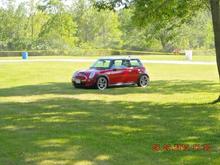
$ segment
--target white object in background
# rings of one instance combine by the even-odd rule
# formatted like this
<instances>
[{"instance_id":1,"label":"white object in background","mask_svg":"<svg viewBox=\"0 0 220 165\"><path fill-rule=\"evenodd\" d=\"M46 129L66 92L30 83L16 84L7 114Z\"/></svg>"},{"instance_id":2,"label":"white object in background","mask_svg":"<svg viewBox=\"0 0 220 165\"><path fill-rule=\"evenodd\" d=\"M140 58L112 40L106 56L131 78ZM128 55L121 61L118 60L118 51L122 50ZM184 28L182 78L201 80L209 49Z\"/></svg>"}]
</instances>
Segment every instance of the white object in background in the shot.
<instances>
[{"instance_id":1,"label":"white object in background","mask_svg":"<svg viewBox=\"0 0 220 165\"><path fill-rule=\"evenodd\" d=\"M191 61L192 59L192 50L185 50L185 55L186 59Z\"/></svg>"}]
</instances>

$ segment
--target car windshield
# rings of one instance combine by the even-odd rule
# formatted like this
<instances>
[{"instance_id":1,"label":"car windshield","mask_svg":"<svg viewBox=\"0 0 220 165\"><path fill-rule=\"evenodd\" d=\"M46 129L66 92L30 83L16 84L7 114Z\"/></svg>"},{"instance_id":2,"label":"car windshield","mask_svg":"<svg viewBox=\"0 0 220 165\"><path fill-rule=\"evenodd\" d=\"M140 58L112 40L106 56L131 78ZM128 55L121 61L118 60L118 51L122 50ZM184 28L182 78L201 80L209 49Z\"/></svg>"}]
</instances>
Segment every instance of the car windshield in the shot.
<instances>
[{"instance_id":1,"label":"car windshield","mask_svg":"<svg viewBox=\"0 0 220 165\"><path fill-rule=\"evenodd\" d=\"M110 68L110 66L111 60L107 59L101 59L97 61L91 66L91 68L100 69L106 69Z\"/></svg>"}]
</instances>

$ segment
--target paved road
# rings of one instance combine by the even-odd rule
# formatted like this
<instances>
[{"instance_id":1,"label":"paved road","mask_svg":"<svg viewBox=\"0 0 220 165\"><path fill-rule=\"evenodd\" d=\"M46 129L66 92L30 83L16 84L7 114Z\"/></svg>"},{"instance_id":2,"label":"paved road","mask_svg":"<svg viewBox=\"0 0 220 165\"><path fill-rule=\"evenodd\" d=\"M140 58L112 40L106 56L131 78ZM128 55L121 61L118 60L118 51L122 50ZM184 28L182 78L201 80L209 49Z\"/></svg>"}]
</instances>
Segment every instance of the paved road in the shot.
<instances>
[{"instance_id":1,"label":"paved road","mask_svg":"<svg viewBox=\"0 0 220 165\"><path fill-rule=\"evenodd\" d=\"M93 62L97 60L89 59L31 59L29 60L0 60L0 63L21 63L38 62L71 62L75 63L84 62ZM148 64L146 63L157 64L177 64L186 65L184 64L191 65L216 65L216 62L212 62L198 61L182 61L160 60L141 60L142 62Z\"/></svg>"}]
</instances>

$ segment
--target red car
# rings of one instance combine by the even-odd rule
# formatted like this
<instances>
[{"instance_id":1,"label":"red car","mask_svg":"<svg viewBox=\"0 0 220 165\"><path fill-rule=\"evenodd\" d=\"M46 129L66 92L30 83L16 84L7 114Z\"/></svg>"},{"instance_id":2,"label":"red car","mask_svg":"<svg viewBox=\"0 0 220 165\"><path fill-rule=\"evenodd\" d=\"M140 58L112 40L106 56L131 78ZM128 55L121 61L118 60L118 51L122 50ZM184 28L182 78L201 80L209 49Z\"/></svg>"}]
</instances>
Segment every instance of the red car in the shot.
<instances>
[{"instance_id":1,"label":"red car","mask_svg":"<svg viewBox=\"0 0 220 165\"><path fill-rule=\"evenodd\" d=\"M126 85L133 84L137 84L138 86L145 87L149 84L149 75L139 59L135 58L114 58L110 57L112 58L103 58L99 59L87 70L76 71L73 75L72 78L72 83L74 87L96 87L101 90L103 90L110 86Z\"/></svg>"}]
</instances>

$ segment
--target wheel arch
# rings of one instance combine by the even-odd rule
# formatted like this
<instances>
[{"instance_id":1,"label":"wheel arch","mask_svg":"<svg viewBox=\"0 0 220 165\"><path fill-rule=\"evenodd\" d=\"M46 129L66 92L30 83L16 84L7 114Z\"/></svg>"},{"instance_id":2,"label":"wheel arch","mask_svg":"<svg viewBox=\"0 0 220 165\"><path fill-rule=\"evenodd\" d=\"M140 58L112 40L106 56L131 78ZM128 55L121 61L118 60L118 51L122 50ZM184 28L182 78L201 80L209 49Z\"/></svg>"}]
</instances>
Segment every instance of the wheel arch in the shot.
<instances>
[{"instance_id":1,"label":"wheel arch","mask_svg":"<svg viewBox=\"0 0 220 165\"><path fill-rule=\"evenodd\" d=\"M146 73L142 73L141 75L140 73L137 84L139 86L141 86L140 83L141 76L147 76L148 80L148 82L146 86L148 86L150 81L150 78L148 74Z\"/></svg>"},{"instance_id":2,"label":"wheel arch","mask_svg":"<svg viewBox=\"0 0 220 165\"><path fill-rule=\"evenodd\" d=\"M146 73L141 73L140 75L139 73L138 82L139 80L141 77L141 76L145 75L150 79L149 75Z\"/></svg>"},{"instance_id":3,"label":"wheel arch","mask_svg":"<svg viewBox=\"0 0 220 165\"><path fill-rule=\"evenodd\" d=\"M108 86L109 84L109 77L107 75L101 74L102 75L98 75L96 78L96 83L100 77L105 77L107 80Z\"/></svg>"}]
</instances>

